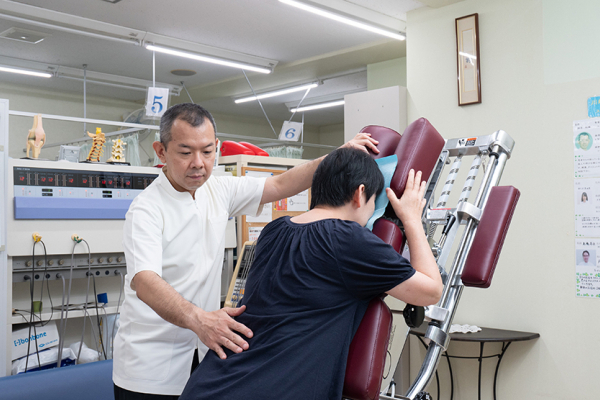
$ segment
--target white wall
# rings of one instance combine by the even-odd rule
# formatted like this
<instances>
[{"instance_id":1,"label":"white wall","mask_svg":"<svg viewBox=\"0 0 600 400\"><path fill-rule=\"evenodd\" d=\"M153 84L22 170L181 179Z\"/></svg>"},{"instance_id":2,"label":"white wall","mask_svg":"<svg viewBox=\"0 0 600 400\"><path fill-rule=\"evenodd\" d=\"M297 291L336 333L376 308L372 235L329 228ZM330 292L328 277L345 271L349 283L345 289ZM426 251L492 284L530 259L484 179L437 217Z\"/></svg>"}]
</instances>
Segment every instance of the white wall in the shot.
<instances>
[{"instance_id":1,"label":"white wall","mask_svg":"<svg viewBox=\"0 0 600 400\"><path fill-rule=\"evenodd\" d=\"M409 99L409 122L424 115L445 138L488 134L502 128L516 140L515 150L506 167L502 183L520 188L521 196L491 287L485 290L465 288L455 322L540 333L542 338L532 342L514 342L508 350L499 371L498 396L503 399L565 399L596 398L600 396L600 380L597 376L600 356L600 321L598 314L600 299L577 298L575 294L572 122L587 117L587 98L599 94L600 78L584 79L575 75L570 83L544 84L544 27L543 6L549 4L540 0L466 0L440 9L419 9L408 14L407 71ZM457 107L455 18L479 12L482 104ZM477 361L453 360L453 368L459 384L455 389L455 399L477 398ZM483 398L490 399L495 360L486 360L485 365ZM449 353L459 355L477 355L478 345L450 344ZM588 0L569 2L574 8L597 2ZM499 345L488 345L487 354L498 351ZM447 377L445 360L440 367L443 377ZM441 385L449 390L447 379Z\"/></svg>"},{"instance_id":2,"label":"white wall","mask_svg":"<svg viewBox=\"0 0 600 400\"><path fill-rule=\"evenodd\" d=\"M344 124L338 124L322 126L319 129L320 144L339 147L344 143ZM321 149L320 155L324 155L329 153L333 149Z\"/></svg>"},{"instance_id":3,"label":"white wall","mask_svg":"<svg viewBox=\"0 0 600 400\"><path fill-rule=\"evenodd\" d=\"M367 86L368 90L378 89L393 86L397 86L406 87L407 82L406 67L406 57L404 57L395 59L367 65Z\"/></svg>"}]
</instances>

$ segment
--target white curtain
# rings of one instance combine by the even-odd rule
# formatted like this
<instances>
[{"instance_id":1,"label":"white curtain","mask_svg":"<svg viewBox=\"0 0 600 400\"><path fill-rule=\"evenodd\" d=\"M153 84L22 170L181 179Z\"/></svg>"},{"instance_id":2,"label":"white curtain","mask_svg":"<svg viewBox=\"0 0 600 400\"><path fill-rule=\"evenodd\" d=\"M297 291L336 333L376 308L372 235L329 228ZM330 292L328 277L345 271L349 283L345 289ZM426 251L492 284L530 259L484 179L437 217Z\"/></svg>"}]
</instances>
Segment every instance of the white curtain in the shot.
<instances>
[{"instance_id":1,"label":"white curtain","mask_svg":"<svg viewBox=\"0 0 600 400\"><path fill-rule=\"evenodd\" d=\"M129 165L136 166L141 166L139 151L139 137L138 133L136 133L126 137L122 139L126 145L125 148L125 160L131 164Z\"/></svg>"}]
</instances>

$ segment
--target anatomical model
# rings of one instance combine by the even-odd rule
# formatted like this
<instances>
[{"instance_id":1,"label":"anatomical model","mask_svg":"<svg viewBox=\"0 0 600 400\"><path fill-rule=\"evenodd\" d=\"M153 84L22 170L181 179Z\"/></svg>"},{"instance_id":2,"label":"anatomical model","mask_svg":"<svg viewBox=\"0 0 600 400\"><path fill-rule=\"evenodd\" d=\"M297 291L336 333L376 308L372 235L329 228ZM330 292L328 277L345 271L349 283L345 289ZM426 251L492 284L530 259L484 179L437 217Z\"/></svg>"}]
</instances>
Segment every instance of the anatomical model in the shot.
<instances>
[{"instance_id":1,"label":"anatomical model","mask_svg":"<svg viewBox=\"0 0 600 400\"><path fill-rule=\"evenodd\" d=\"M103 148L106 141L105 134L102 132L100 127L96 127L96 134L87 133L93 140L92 146L86 160L89 162L100 162L100 157L103 153Z\"/></svg>"},{"instance_id":2,"label":"anatomical model","mask_svg":"<svg viewBox=\"0 0 600 400\"><path fill-rule=\"evenodd\" d=\"M123 140L119 138L120 139L112 140L113 144L111 152L111 157L106 161L109 162L123 163L127 160L125 160L124 151L124 147L128 144L123 142Z\"/></svg>"},{"instance_id":3,"label":"anatomical model","mask_svg":"<svg viewBox=\"0 0 600 400\"><path fill-rule=\"evenodd\" d=\"M26 153L26 157L29 157L29 152L31 148L32 151L32 158L36 159L39 157L41 150L45 143L46 139L42 124L42 118L41 114L39 114L34 116L34 122L32 127L29 131L27 139Z\"/></svg>"}]
</instances>

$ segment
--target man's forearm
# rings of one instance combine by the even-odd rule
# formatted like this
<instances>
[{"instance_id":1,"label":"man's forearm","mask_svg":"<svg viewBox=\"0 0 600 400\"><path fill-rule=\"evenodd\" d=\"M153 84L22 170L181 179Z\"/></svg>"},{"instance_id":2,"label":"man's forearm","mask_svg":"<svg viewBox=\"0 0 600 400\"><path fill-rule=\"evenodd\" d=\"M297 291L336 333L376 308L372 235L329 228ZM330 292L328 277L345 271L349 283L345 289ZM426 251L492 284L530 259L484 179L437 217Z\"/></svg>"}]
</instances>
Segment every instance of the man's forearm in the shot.
<instances>
[{"instance_id":1,"label":"man's forearm","mask_svg":"<svg viewBox=\"0 0 600 400\"><path fill-rule=\"evenodd\" d=\"M307 189L311 186L314 173L318 166L325 156L316 159L303 164L298 165L282 174L268 178L261 200L261 204L267 203L289 197Z\"/></svg>"},{"instance_id":2,"label":"man's forearm","mask_svg":"<svg viewBox=\"0 0 600 400\"><path fill-rule=\"evenodd\" d=\"M297 166L279 175L268 178L263 193L261 200L261 204L263 204L289 197L307 189L311 186L313 176L319 164L327 156L323 156L309 162ZM376 147L378 141L371 138L369 133L359 133L352 139L341 146L342 147L356 148L366 152L369 150L378 155L379 151Z\"/></svg>"},{"instance_id":3,"label":"man's forearm","mask_svg":"<svg viewBox=\"0 0 600 400\"><path fill-rule=\"evenodd\" d=\"M243 314L245 306L236 309L230 308L221 309L210 312L201 309L185 299L170 285L154 272L150 271L142 271L135 276L132 282L132 287L136 292L138 297L149 306L161 317L166 321L180 327L192 330L205 345L218 354L220 358L225 359L226 355L223 348L227 348L237 353L247 350L249 346L239 333L249 338L253 336L252 331L232 318Z\"/></svg>"},{"instance_id":4,"label":"man's forearm","mask_svg":"<svg viewBox=\"0 0 600 400\"><path fill-rule=\"evenodd\" d=\"M163 319L177 326L197 331L197 320L193 317L200 309L196 306L182 297L175 289L154 272L150 271L142 271L137 274L134 279L136 293L138 297L158 314Z\"/></svg>"}]
</instances>

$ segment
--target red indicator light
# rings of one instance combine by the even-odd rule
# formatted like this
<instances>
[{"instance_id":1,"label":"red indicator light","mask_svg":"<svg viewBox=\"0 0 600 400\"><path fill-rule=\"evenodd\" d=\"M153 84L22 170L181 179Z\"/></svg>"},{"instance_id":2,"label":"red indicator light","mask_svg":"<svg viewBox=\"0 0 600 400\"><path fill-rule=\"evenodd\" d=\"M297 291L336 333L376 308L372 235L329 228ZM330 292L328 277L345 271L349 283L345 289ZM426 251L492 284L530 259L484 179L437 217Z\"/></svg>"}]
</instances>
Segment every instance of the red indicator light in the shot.
<instances>
[{"instance_id":1,"label":"red indicator light","mask_svg":"<svg viewBox=\"0 0 600 400\"><path fill-rule=\"evenodd\" d=\"M103 185L106 184L106 180L102 180L102 183Z\"/></svg>"},{"instance_id":2,"label":"red indicator light","mask_svg":"<svg viewBox=\"0 0 600 400\"><path fill-rule=\"evenodd\" d=\"M69 183L73 183L73 178L71 178L67 181L69 181Z\"/></svg>"},{"instance_id":3,"label":"red indicator light","mask_svg":"<svg viewBox=\"0 0 600 400\"><path fill-rule=\"evenodd\" d=\"M111 184L114 182L111 180L110 179L108 183Z\"/></svg>"},{"instance_id":4,"label":"red indicator light","mask_svg":"<svg viewBox=\"0 0 600 400\"><path fill-rule=\"evenodd\" d=\"M18 179L21 181L24 181L25 179L26 178L22 176Z\"/></svg>"},{"instance_id":5,"label":"red indicator light","mask_svg":"<svg viewBox=\"0 0 600 400\"><path fill-rule=\"evenodd\" d=\"M84 184L87 183L87 179L84 179L82 180Z\"/></svg>"},{"instance_id":6,"label":"red indicator light","mask_svg":"<svg viewBox=\"0 0 600 400\"><path fill-rule=\"evenodd\" d=\"M44 178L43 176L41 179L42 182L45 182L46 180L45 176Z\"/></svg>"},{"instance_id":7,"label":"red indicator light","mask_svg":"<svg viewBox=\"0 0 600 400\"><path fill-rule=\"evenodd\" d=\"M130 185L130 181L126 181L126 185Z\"/></svg>"},{"instance_id":8,"label":"red indicator light","mask_svg":"<svg viewBox=\"0 0 600 400\"><path fill-rule=\"evenodd\" d=\"M53 181L53 178L50 178L48 179L50 183L51 182Z\"/></svg>"}]
</instances>

